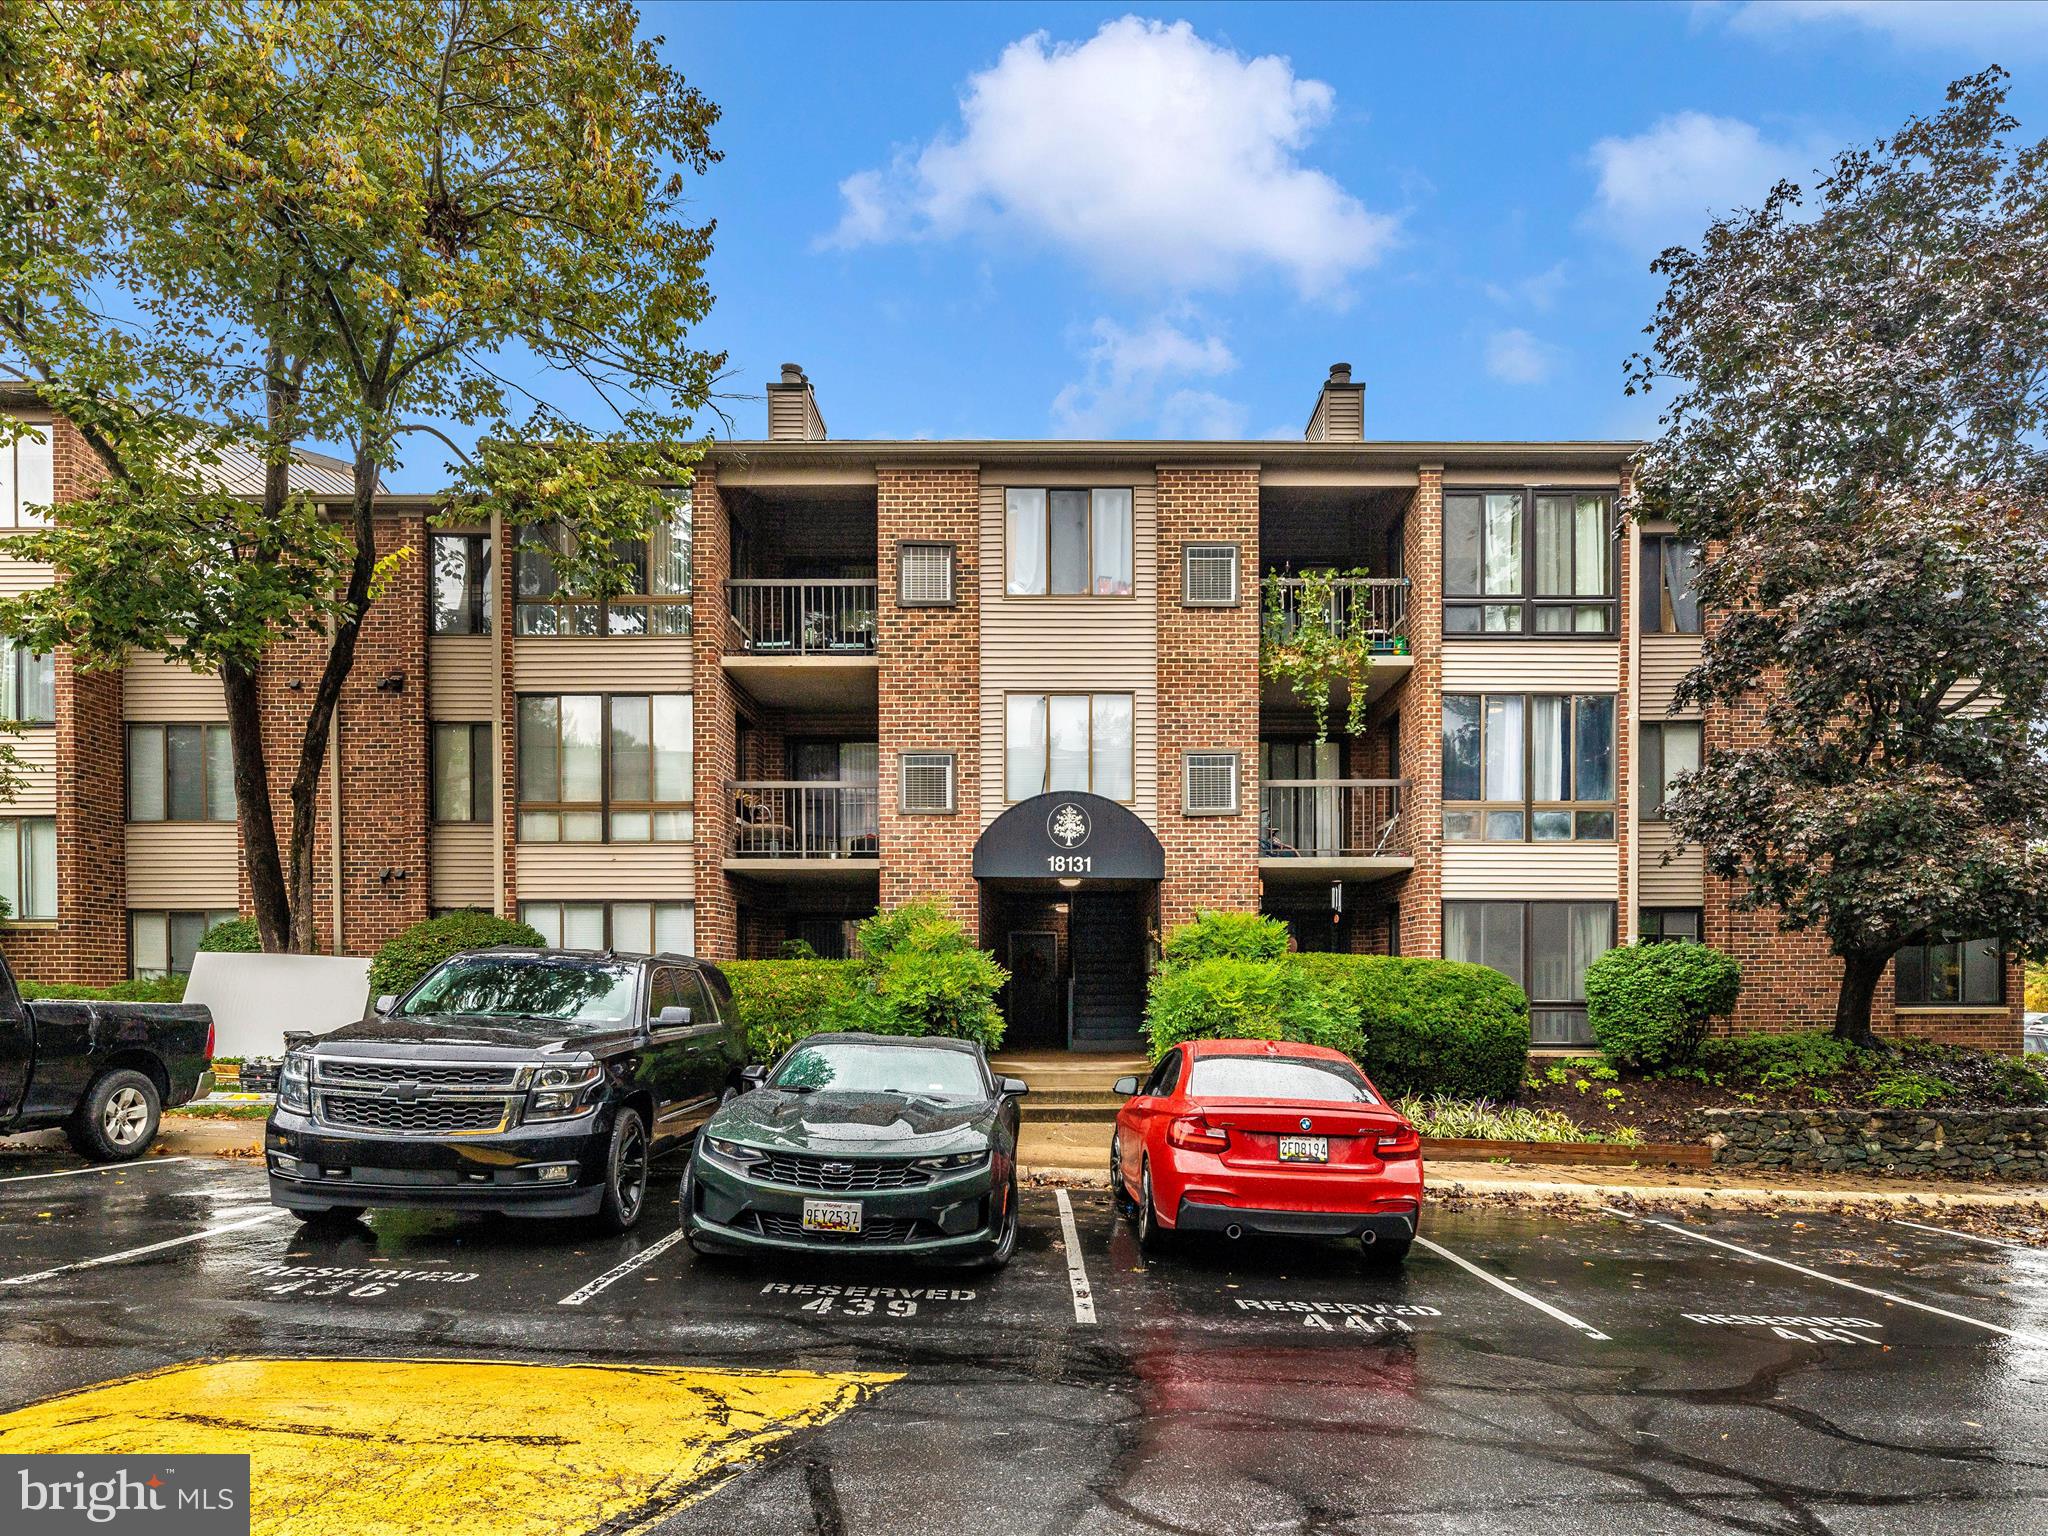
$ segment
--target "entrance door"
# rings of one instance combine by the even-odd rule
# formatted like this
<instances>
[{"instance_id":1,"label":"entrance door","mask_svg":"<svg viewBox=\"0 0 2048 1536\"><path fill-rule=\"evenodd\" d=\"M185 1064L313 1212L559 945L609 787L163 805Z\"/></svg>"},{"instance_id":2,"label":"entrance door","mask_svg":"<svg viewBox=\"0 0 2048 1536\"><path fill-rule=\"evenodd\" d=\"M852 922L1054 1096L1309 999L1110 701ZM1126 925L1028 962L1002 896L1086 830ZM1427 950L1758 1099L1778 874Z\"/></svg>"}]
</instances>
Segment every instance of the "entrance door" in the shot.
<instances>
[{"instance_id":1,"label":"entrance door","mask_svg":"<svg viewBox=\"0 0 2048 1536\"><path fill-rule=\"evenodd\" d=\"M1074 1001L1070 1045L1077 1050L1116 1051L1134 1049L1140 1042L1145 996L1144 925L1137 891L1078 891L1073 895L1069 929Z\"/></svg>"},{"instance_id":2,"label":"entrance door","mask_svg":"<svg viewBox=\"0 0 2048 1536\"><path fill-rule=\"evenodd\" d=\"M1053 932L1019 931L1009 934L1008 968L1011 975L1008 990L1006 1043L1016 1048L1056 1048L1065 1044L1060 994L1056 936Z\"/></svg>"}]
</instances>

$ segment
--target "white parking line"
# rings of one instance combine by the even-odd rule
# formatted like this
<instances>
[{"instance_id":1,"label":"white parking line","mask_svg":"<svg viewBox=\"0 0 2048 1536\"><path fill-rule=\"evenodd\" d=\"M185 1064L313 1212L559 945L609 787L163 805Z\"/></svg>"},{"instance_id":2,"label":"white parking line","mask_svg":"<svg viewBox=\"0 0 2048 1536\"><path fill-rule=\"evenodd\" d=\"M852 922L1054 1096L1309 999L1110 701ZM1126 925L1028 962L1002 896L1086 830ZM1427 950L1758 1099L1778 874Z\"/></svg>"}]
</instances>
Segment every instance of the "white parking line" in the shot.
<instances>
[{"instance_id":1,"label":"white parking line","mask_svg":"<svg viewBox=\"0 0 2048 1536\"><path fill-rule=\"evenodd\" d=\"M1056 1194L1065 1243L1067 1265L1076 1323L1094 1325L1097 1321L1095 1306L1081 1251L1081 1247L1072 1205L1065 1188L1058 1188Z\"/></svg>"},{"instance_id":2,"label":"white parking line","mask_svg":"<svg viewBox=\"0 0 2048 1536\"><path fill-rule=\"evenodd\" d=\"M2008 1328L1825 1273L1772 1255L1723 1240L1681 1225L1639 1216L1617 1208L1607 1207L1609 1213L1656 1227L1815 1279L1893 1303L1999 1334L2031 1345L2048 1346L2048 1337Z\"/></svg>"},{"instance_id":3,"label":"white parking line","mask_svg":"<svg viewBox=\"0 0 2048 1536\"><path fill-rule=\"evenodd\" d=\"M1914 1228L1921 1231L2023 1253L2039 1255L2048 1254L2047 1249L1961 1231L1924 1224L1901 1218L1889 1218L1891 1224Z\"/></svg>"},{"instance_id":4,"label":"white parking line","mask_svg":"<svg viewBox=\"0 0 2048 1536\"><path fill-rule=\"evenodd\" d=\"M1414 1241L1429 1250L1449 1260L1490 1285L1578 1331L1591 1340L1609 1341L1610 1336L1574 1316L1490 1273L1437 1243L1418 1235Z\"/></svg>"},{"instance_id":5,"label":"white parking line","mask_svg":"<svg viewBox=\"0 0 2048 1536\"><path fill-rule=\"evenodd\" d=\"M140 1160L132 1163L117 1163L52 1172L0 1177L0 1183L18 1182L131 1170L190 1161L188 1156L170 1156Z\"/></svg>"},{"instance_id":6,"label":"white parking line","mask_svg":"<svg viewBox=\"0 0 2048 1536\"><path fill-rule=\"evenodd\" d=\"M579 1306L600 1293L618 1280L644 1266L685 1238L684 1228L680 1227L635 1254L630 1258L561 1299L557 1304L564 1306Z\"/></svg>"},{"instance_id":7,"label":"white parking line","mask_svg":"<svg viewBox=\"0 0 2048 1536\"><path fill-rule=\"evenodd\" d=\"M287 1212L281 1209L272 1209L253 1217L208 1228L132 1249L57 1266L33 1273L0 1279L0 1286L19 1286L34 1283L67 1273L127 1261L222 1234L250 1228L285 1216Z\"/></svg>"}]
</instances>

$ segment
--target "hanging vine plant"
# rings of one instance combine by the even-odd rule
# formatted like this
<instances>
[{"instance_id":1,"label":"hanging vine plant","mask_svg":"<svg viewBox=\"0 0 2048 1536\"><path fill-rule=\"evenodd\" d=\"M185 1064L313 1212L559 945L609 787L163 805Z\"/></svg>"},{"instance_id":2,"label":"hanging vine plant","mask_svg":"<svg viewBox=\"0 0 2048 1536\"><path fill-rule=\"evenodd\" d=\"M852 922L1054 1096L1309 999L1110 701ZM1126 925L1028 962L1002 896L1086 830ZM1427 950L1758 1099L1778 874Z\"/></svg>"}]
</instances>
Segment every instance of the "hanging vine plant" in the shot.
<instances>
[{"instance_id":1,"label":"hanging vine plant","mask_svg":"<svg viewBox=\"0 0 2048 1536\"><path fill-rule=\"evenodd\" d=\"M1356 736L1365 728L1366 684L1372 653L1369 604L1357 600L1356 591L1342 584L1368 575L1364 567L1347 570L1305 570L1297 577L1269 580L1266 584L1260 667L1265 678L1284 682L1313 718L1316 743L1327 741L1331 707L1338 682L1348 685L1346 731Z\"/></svg>"}]
</instances>

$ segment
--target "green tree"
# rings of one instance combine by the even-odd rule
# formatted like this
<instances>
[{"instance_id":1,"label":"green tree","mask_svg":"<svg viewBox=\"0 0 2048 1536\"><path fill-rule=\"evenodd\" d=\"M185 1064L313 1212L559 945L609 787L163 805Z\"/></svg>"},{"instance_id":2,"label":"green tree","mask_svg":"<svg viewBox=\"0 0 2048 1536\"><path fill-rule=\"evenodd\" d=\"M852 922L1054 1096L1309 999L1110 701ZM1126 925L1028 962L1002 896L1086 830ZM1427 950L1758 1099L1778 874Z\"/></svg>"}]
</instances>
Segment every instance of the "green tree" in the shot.
<instances>
[{"instance_id":1,"label":"green tree","mask_svg":"<svg viewBox=\"0 0 2048 1536\"><path fill-rule=\"evenodd\" d=\"M2001 70L1952 85L1945 109L1839 158L1811 194L1780 183L1757 209L1712 224L1698 250L1670 249L1653 266L1669 283L1630 375L1631 391L1674 385L1660 437L1644 454L1633 513L1668 518L1709 552L1697 584L1710 616L1703 657L1681 696L1756 712L1753 739L1714 748L1700 771L1681 780L1671 819L1748 909L1777 909L1786 928L1820 932L1844 965L1833 1030L1843 1040L1871 1046L1870 1003L1886 966L1901 946L1938 938L2037 935L2048 921L2048 783L2040 757L2048 681L2048 313L2048 143L2014 148Z\"/></svg>"},{"instance_id":2,"label":"green tree","mask_svg":"<svg viewBox=\"0 0 2048 1536\"><path fill-rule=\"evenodd\" d=\"M118 665L131 650L160 651L222 680L254 915L266 950L311 948L317 791L334 715L366 614L396 562L422 552L375 548L373 501L403 447L475 427L491 446L461 471L459 490L511 528L558 520L569 534L556 563L566 590L603 595L624 587L618 543L646 533L702 449L692 424L723 360L686 342L712 301L702 274L712 229L685 217L686 177L709 166L716 108L635 37L636 10L618 0L355 0L52 0L0 7L0 359L75 423L106 469L101 487L14 548L64 570L62 584L0 605L0 626L43 648L69 643L85 666ZM258 685L279 641L309 638L321 657L301 728L265 744ZM293 450L320 441L347 443L355 491L327 506L291 489ZM589 403L592 426L508 383L507 357L543 366ZM263 482L238 494L218 471L229 452L256 454ZM289 786L290 846L279 851L270 754Z\"/></svg>"}]
</instances>

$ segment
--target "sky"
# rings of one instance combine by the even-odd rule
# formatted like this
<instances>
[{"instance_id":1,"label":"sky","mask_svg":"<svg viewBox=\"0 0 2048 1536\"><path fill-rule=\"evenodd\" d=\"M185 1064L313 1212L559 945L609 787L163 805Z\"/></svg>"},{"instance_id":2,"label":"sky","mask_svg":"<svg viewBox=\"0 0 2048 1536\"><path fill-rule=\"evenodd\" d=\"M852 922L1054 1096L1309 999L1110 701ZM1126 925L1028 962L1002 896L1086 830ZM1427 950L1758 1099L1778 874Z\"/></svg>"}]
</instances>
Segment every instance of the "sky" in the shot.
<instances>
[{"instance_id":1,"label":"sky","mask_svg":"<svg viewBox=\"0 0 2048 1536\"><path fill-rule=\"evenodd\" d=\"M696 343L730 355L716 433L751 438L766 431L761 388L785 361L807 368L832 437L1299 437L1329 363L1348 361L1365 384L1368 438L1612 439L1653 433L1659 401L1626 398L1622 372L1661 291L1648 263L1666 244L1695 242L1711 215L1756 202L1780 176L1808 182L1831 155L1940 108L1946 84L1996 61L2013 72L2011 107L2031 137L2048 136L2048 4L1781 2L1777 4L978 6L647 4L642 30L724 113L713 135L725 158L691 190L694 214L718 221L709 279L718 302Z\"/></svg>"}]
</instances>

